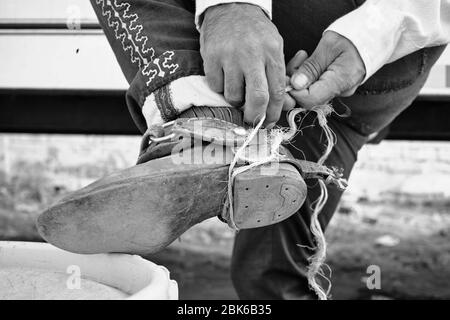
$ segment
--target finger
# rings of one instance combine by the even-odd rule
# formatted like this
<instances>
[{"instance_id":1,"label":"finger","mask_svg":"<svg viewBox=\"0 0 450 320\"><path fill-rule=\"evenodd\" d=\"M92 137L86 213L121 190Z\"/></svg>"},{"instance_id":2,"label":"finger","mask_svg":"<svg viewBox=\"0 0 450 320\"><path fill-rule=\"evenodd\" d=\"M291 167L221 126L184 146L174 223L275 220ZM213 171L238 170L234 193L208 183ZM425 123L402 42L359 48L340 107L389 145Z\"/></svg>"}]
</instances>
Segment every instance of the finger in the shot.
<instances>
[{"instance_id":1,"label":"finger","mask_svg":"<svg viewBox=\"0 0 450 320\"><path fill-rule=\"evenodd\" d=\"M297 103L306 108L309 109L315 106L325 104L332 100L335 97L340 94L340 88L339 83L338 76L335 72L331 71L326 71L320 78L320 79L312 84L309 88L301 90L292 90L290 94L297 102Z\"/></svg>"},{"instance_id":2,"label":"finger","mask_svg":"<svg viewBox=\"0 0 450 320\"><path fill-rule=\"evenodd\" d=\"M290 77L294 74L303 62L308 58L308 54L303 50L301 50L296 53L296 54L288 63L286 68L287 74Z\"/></svg>"},{"instance_id":3,"label":"finger","mask_svg":"<svg viewBox=\"0 0 450 320\"><path fill-rule=\"evenodd\" d=\"M296 102L291 96L288 92L284 97L284 101L282 109L284 111L288 111L296 107ZM285 83L286 87L290 86L290 77L286 76L285 79Z\"/></svg>"},{"instance_id":4,"label":"finger","mask_svg":"<svg viewBox=\"0 0 450 320\"><path fill-rule=\"evenodd\" d=\"M285 76L285 85L286 87L290 85L290 77L289 76Z\"/></svg>"},{"instance_id":5,"label":"finger","mask_svg":"<svg viewBox=\"0 0 450 320\"><path fill-rule=\"evenodd\" d=\"M244 121L251 124L255 124L265 115L269 100L268 84L265 72L265 67L262 65L245 74L245 94L244 117Z\"/></svg>"},{"instance_id":6,"label":"finger","mask_svg":"<svg viewBox=\"0 0 450 320\"><path fill-rule=\"evenodd\" d=\"M349 97L355 94L356 90L357 90L358 86L355 86L351 88L352 89L347 90L340 94L341 97Z\"/></svg>"},{"instance_id":7,"label":"finger","mask_svg":"<svg viewBox=\"0 0 450 320\"><path fill-rule=\"evenodd\" d=\"M210 88L214 91L218 93L223 93L224 91L224 76L223 72L222 67L218 65L213 63L209 63L205 62L204 65L204 69L207 82Z\"/></svg>"},{"instance_id":8,"label":"finger","mask_svg":"<svg viewBox=\"0 0 450 320\"><path fill-rule=\"evenodd\" d=\"M327 68L329 64L328 60L327 62L326 50L322 48L320 42L319 45L312 55L312 56L305 60L295 72L291 78L291 85L297 90L301 90L306 88L313 83L318 80L323 73Z\"/></svg>"},{"instance_id":9,"label":"finger","mask_svg":"<svg viewBox=\"0 0 450 320\"><path fill-rule=\"evenodd\" d=\"M265 124L275 123L279 120L281 113L284 101L285 91L286 72L283 60L281 63L269 63L266 68L266 74L268 83L269 91L269 101L268 106L266 112L266 117Z\"/></svg>"},{"instance_id":10,"label":"finger","mask_svg":"<svg viewBox=\"0 0 450 320\"><path fill-rule=\"evenodd\" d=\"M288 111L295 108L296 104L296 101L289 95L291 94L286 94L285 96L283 105L282 110L284 111Z\"/></svg>"},{"instance_id":11,"label":"finger","mask_svg":"<svg viewBox=\"0 0 450 320\"><path fill-rule=\"evenodd\" d=\"M225 81L224 88L224 94L225 100L233 106L237 107L241 107L244 102L244 78L243 73L236 69L229 70L225 69L224 80Z\"/></svg>"}]
</instances>

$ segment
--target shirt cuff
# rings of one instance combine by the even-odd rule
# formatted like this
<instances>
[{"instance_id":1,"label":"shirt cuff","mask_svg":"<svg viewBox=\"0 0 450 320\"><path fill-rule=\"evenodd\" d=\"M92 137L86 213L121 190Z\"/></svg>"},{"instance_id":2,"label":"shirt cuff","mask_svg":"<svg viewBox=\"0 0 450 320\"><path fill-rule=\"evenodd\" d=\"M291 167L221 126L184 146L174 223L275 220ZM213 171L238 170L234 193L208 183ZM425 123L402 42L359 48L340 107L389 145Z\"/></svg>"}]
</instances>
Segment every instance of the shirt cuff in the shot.
<instances>
[{"instance_id":1,"label":"shirt cuff","mask_svg":"<svg viewBox=\"0 0 450 320\"><path fill-rule=\"evenodd\" d=\"M272 0L249 0L245 1L235 0L196 0L195 24L198 30L200 30L202 20L201 18L204 12L210 7L222 4L231 3L246 3L256 5L260 7L267 14L270 19L272 19Z\"/></svg>"},{"instance_id":2,"label":"shirt cuff","mask_svg":"<svg viewBox=\"0 0 450 320\"><path fill-rule=\"evenodd\" d=\"M403 31L402 20L402 16L394 11L384 10L378 5L367 2L360 7L337 20L324 31L333 31L343 36L352 42L357 49L365 65L366 75L363 83L388 62L394 53Z\"/></svg>"}]
</instances>

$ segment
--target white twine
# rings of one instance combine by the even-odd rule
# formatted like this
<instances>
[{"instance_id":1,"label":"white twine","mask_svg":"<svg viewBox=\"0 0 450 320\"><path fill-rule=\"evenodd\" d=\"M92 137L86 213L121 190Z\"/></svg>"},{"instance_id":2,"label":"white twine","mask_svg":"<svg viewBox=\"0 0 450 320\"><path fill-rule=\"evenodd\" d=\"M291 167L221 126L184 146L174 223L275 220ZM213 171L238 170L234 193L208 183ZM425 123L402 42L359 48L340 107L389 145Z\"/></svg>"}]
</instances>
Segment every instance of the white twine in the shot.
<instances>
[{"instance_id":1,"label":"white twine","mask_svg":"<svg viewBox=\"0 0 450 320\"><path fill-rule=\"evenodd\" d=\"M254 129L250 133L244 142L239 148L234 155L232 162L230 164L228 174L228 206L229 214L228 225L236 231L240 230L239 229L234 220L233 199L233 186L234 180L237 175L254 167L261 164L266 163L272 160L272 151L269 157L249 164L249 165L238 168L235 170L234 168L239 160L243 159L243 153L253 139L256 135L261 127L265 119L265 115L264 115Z\"/></svg>"},{"instance_id":2,"label":"white twine","mask_svg":"<svg viewBox=\"0 0 450 320\"><path fill-rule=\"evenodd\" d=\"M242 145L236 152L232 161L229 167L228 178L228 204L229 216L228 223L234 230L238 231L239 229L234 220L233 201L233 186L234 180L237 175L255 167L280 159L279 148L282 142L291 140L297 132L297 126L294 118L299 114L308 110L301 108L296 108L290 112L288 120L290 128L288 131L278 130L272 130L269 136L269 143L271 143L271 149L269 155L253 162L242 155L256 135L265 120L265 116L262 117L256 126L250 133ZM325 237L318 218L320 213L328 200L328 191L324 181L319 180L320 194L314 205L310 228L316 244L316 252L309 258L310 264L308 267L307 277L309 285L316 294L320 300L327 300L331 289L331 283L322 270L325 261L327 245ZM323 165L334 147L336 140L335 135L328 125L327 121L327 117L333 112L333 108L329 105L321 105L310 109L317 114L317 119L319 124L323 130L327 141L325 151L317 163ZM329 284L327 291L323 289L316 279L318 275L324 277ZM235 169L236 164L240 160L246 160L250 164Z\"/></svg>"},{"instance_id":3,"label":"white twine","mask_svg":"<svg viewBox=\"0 0 450 320\"><path fill-rule=\"evenodd\" d=\"M310 228L316 244L316 252L309 258L310 264L308 268L307 276L309 285L317 295L320 300L327 300L328 297L331 290L331 281L326 276L322 270L326 257L327 243L318 218L328 199L328 191L325 183L323 180L319 180L320 194L314 205ZM330 154L336 142L336 136L328 125L327 116L333 112L333 108L329 105L320 105L322 106L317 106L312 109L317 115L318 122L325 134L326 140L326 149L318 162L322 166ZM323 276L328 283L328 287L325 291L317 281L317 275Z\"/></svg>"},{"instance_id":4,"label":"white twine","mask_svg":"<svg viewBox=\"0 0 450 320\"><path fill-rule=\"evenodd\" d=\"M303 112L305 112L308 110L301 108L294 108L296 109L292 109L288 114L288 118L289 130L284 134L283 139L285 141L289 141L293 139L297 133L298 129L295 119L296 119L297 115Z\"/></svg>"},{"instance_id":5,"label":"white twine","mask_svg":"<svg viewBox=\"0 0 450 320\"><path fill-rule=\"evenodd\" d=\"M321 192L316 202L311 219L310 229L314 237L316 244L316 252L309 258L310 264L308 268L307 276L309 285L316 293L320 300L327 300L327 298L331 289L331 283L323 273L321 269L326 257L327 243L318 218L319 215L326 203L328 198L328 191L324 181L319 180L319 184ZM330 283L326 291L325 291L317 281L317 275L322 275Z\"/></svg>"}]
</instances>

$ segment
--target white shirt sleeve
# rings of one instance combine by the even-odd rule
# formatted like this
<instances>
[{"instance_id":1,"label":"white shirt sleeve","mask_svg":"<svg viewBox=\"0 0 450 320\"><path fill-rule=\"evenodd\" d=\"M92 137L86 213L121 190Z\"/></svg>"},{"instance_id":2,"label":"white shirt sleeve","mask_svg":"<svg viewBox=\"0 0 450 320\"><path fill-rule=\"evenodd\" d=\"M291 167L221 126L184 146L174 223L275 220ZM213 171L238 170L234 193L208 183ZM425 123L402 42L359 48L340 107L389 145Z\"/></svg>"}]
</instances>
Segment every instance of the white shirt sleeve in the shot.
<instances>
[{"instance_id":1,"label":"white shirt sleeve","mask_svg":"<svg viewBox=\"0 0 450 320\"><path fill-rule=\"evenodd\" d=\"M358 50L366 68L366 76L365 81L384 65L425 47L429 47L450 43L450 0L367 0L362 6L342 17L336 21L327 29L338 33L350 40Z\"/></svg>"},{"instance_id":2,"label":"white shirt sleeve","mask_svg":"<svg viewBox=\"0 0 450 320\"><path fill-rule=\"evenodd\" d=\"M262 8L271 20L272 14L272 0L196 0L195 24L198 30L200 30L201 20L202 14L210 7L221 4L241 2L239 3L246 3L256 5Z\"/></svg>"}]
</instances>

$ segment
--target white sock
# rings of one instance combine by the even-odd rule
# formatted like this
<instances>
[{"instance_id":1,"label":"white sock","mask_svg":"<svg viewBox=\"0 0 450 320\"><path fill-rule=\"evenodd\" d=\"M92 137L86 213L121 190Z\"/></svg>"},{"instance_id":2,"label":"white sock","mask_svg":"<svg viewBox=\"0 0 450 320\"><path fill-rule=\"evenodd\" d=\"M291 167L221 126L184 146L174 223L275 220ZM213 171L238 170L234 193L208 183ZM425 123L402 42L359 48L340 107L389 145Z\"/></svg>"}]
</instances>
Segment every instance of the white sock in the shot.
<instances>
[{"instance_id":1,"label":"white sock","mask_svg":"<svg viewBox=\"0 0 450 320\"><path fill-rule=\"evenodd\" d=\"M204 76L194 75L177 79L167 85L171 94L172 103L178 113L180 113L194 106L225 107L233 107L225 101L224 96L211 90L208 85ZM142 111L147 123L147 126L158 124L162 124L164 121L158 108L155 99L154 93L153 93L147 97L143 106Z\"/></svg>"}]
</instances>

